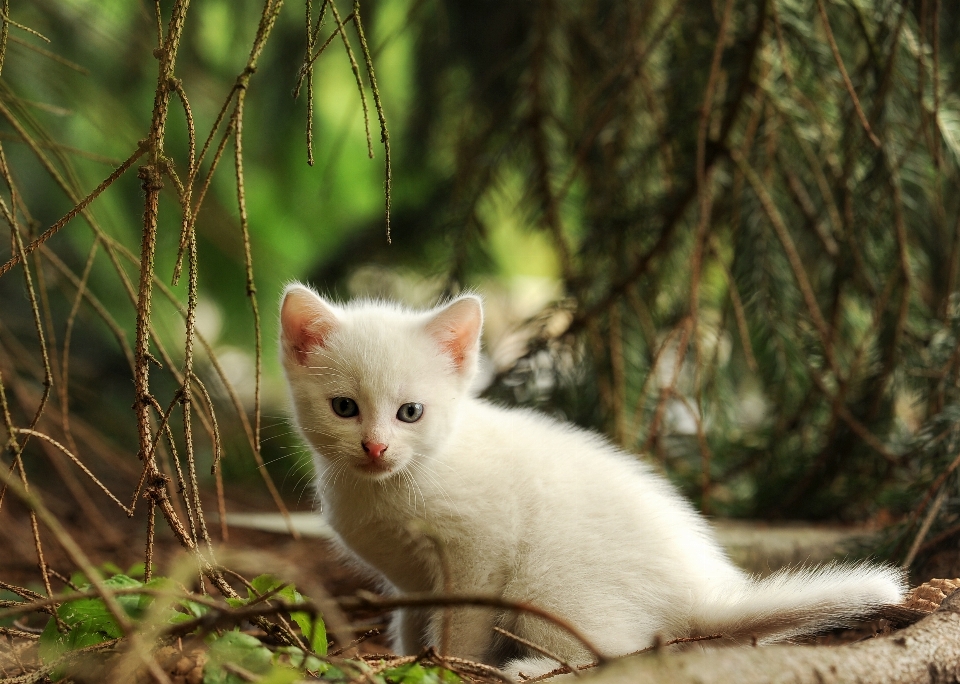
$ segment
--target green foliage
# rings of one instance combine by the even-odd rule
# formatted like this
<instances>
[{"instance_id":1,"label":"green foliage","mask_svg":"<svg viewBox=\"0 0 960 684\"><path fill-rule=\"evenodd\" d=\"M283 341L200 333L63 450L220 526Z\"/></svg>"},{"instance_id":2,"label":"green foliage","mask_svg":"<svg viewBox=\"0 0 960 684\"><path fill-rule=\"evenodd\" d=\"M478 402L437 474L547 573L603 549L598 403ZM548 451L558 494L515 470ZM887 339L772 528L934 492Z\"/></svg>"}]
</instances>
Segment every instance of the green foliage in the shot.
<instances>
[{"instance_id":1,"label":"green foliage","mask_svg":"<svg viewBox=\"0 0 960 684\"><path fill-rule=\"evenodd\" d=\"M315 616L303 611L292 611L289 616L297 624L305 638L311 651L321 656L327 655L327 637L324 623L319 615ZM304 598L295 588L292 584L284 583L269 575L260 575L250 583L258 595L273 594L291 604L304 603ZM248 600L255 600L258 596L248 589Z\"/></svg>"},{"instance_id":2,"label":"green foliage","mask_svg":"<svg viewBox=\"0 0 960 684\"><path fill-rule=\"evenodd\" d=\"M385 679L394 684L459 684L461 680L457 674L444 668L433 666L425 666L417 661L385 670L382 674Z\"/></svg>"},{"instance_id":3,"label":"green foliage","mask_svg":"<svg viewBox=\"0 0 960 684\"><path fill-rule=\"evenodd\" d=\"M212 641L208 653L208 661L204 668L203 684L239 684L245 680L236 674L224 669L225 664L235 665L255 674L262 675L272 670L274 654L255 637L235 630L226 632Z\"/></svg>"},{"instance_id":4,"label":"green foliage","mask_svg":"<svg viewBox=\"0 0 960 684\"><path fill-rule=\"evenodd\" d=\"M331 667L317 656L324 657L327 652L326 630L322 618L305 611L291 611L290 617L300 629L310 652L290 646L270 650L256 637L234 630L208 635L209 656L204 673L204 684L233 684L244 680L222 666L229 662L257 675L268 673L278 682L294 681L284 673L309 671L319 673L328 671ZM89 597L63 602L57 610L57 616L65 631L61 631L56 619L49 620L40 638L40 658L47 664L58 662L66 654L124 636L114 617L110 614L102 597ZM236 608L275 597L293 605L308 601L292 584L284 583L269 575L262 575L253 579L246 598L226 598L227 605ZM210 612L210 606L182 597L162 616L162 622L169 625L181 624L204 616ZM124 574L115 574L102 582L106 588L112 590L147 589L176 591L176 587L166 577L156 577L145 583ZM134 625L139 625L156 597L149 594L130 593L116 596L116 600ZM93 588L91 584L80 584L79 591L88 592ZM73 579L79 582L85 578L77 572ZM104 564L103 569L118 569L112 564ZM56 679L63 675L62 666L55 674Z\"/></svg>"},{"instance_id":5,"label":"green foliage","mask_svg":"<svg viewBox=\"0 0 960 684\"><path fill-rule=\"evenodd\" d=\"M203 684L243 684L251 674L263 677L259 681L277 684L289 684L309 673L334 682L351 681L355 670L370 670L370 664L360 661L347 661L338 668L323 658L327 653L326 631L322 618L303 611L292 611L289 616L299 628L311 652L295 646L267 646L256 636L242 632L238 628L207 634L206 639L208 646L203 672ZM45 664L59 664L51 676L56 682L67 674L63 656L125 635L100 597L69 600L60 605L56 614L66 631L61 632L55 619L49 620L40 638L40 657ZM460 684L460 677L445 668L414 662L370 673L369 680L377 684ZM237 608L276 598L293 605L308 601L293 586L268 575L261 575L251 580L246 597L225 599L229 606ZM162 622L169 625L184 623L208 614L211 607L188 599L177 599L175 606L162 617ZM115 597L134 627L139 627L155 596L134 593ZM102 582L110 590L149 589L175 589L167 578L158 577L145 584L124 574L115 574ZM83 584L79 590L88 592L93 585ZM117 567L108 563L103 569Z\"/></svg>"},{"instance_id":6,"label":"green foliage","mask_svg":"<svg viewBox=\"0 0 960 684\"><path fill-rule=\"evenodd\" d=\"M57 610L57 616L67 628L67 633L61 633L58 629L57 620L50 618L40 638L40 655L42 660L48 663L54 661L66 652L77 650L123 636L121 629L101 598L85 598L63 603ZM151 599L145 595L117 596L117 601L128 617L135 620L141 618ZM144 587L146 585L125 575L119 574L104 580L103 584L108 589L114 590ZM93 585L85 584L80 587L81 591L89 591Z\"/></svg>"}]
</instances>

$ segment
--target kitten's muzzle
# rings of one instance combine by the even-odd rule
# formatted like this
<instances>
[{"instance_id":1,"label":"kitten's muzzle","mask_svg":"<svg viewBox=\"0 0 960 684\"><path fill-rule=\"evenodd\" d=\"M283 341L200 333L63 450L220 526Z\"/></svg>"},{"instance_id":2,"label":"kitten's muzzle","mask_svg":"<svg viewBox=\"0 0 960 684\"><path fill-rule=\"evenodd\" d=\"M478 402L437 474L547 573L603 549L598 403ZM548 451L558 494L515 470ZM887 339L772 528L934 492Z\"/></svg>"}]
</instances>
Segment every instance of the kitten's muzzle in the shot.
<instances>
[{"instance_id":1,"label":"kitten's muzzle","mask_svg":"<svg viewBox=\"0 0 960 684\"><path fill-rule=\"evenodd\" d=\"M362 446L367 458L366 462L359 465L360 470L371 474L386 473L390 472L391 468L390 464L385 460L385 453L388 447L387 445L370 441L362 441Z\"/></svg>"},{"instance_id":2,"label":"kitten's muzzle","mask_svg":"<svg viewBox=\"0 0 960 684\"><path fill-rule=\"evenodd\" d=\"M370 441L363 441L362 446L365 453L373 460L378 460L382 458L389 445L387 445Z\"/></svg>"}]
</instances>

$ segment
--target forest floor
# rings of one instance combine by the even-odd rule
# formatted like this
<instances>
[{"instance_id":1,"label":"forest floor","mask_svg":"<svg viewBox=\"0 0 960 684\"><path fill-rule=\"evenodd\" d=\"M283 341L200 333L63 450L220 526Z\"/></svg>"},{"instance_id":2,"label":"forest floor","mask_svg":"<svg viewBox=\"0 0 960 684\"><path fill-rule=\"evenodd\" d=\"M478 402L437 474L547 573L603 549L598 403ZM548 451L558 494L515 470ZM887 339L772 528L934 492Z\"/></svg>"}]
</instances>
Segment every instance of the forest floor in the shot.
<instances>
[{"instance_id":1,"label":"forest floor","mask_svg":"<svg viewBox=\"0 0 960 684\"><path fill-rule=\"evenodd\" d=\"M219 560L248 578L266 572L293 581L303 596L353 596L359 590L377 591L376 583L342 561L330 541L314 536L295 539L288 534L231 526L228 541L215 543ZM797 561L819 561L835 553L837 546L863 532L825 528L819 536L811 526L772 529L762 524L720 524L720 534L735 558L755 571L769 571ZM11 501L0 514L0 581L43 592L32 542L32 534L26 512ZM110 563L123 569L143 560L143 521L120 519L116 525L117 539L110 540L84 520L68 521L68 530L96 564ZM39 675L35 633L44 626L45 615L34 615L13 625L27 632L15 638L9 633L0 638L0 682L38 682L44 679L30 679L31 672ZM346 615L355 634L368 636L355 647L357 656L375 659L390 654L384 633L389 614L366 611ZM203 652L198 649L184 651L181 643L179 649L171 644L157 658L173 684L198 684L203 681ZM891 631L885 621L869 621L855 629L831 632L807 642L835 645L860 640ZM157 527L156 566L162 574L183 552L162 524ZM67 575L71 567L64 552L52 543L44 543L47 564ZM227 502L228 511L252 510L264 502L247 499ZM208 522L212 535L218 538L219 524ZM59 580L52 587L58 591L65 585Z\"/></svg>"}]
</instances>

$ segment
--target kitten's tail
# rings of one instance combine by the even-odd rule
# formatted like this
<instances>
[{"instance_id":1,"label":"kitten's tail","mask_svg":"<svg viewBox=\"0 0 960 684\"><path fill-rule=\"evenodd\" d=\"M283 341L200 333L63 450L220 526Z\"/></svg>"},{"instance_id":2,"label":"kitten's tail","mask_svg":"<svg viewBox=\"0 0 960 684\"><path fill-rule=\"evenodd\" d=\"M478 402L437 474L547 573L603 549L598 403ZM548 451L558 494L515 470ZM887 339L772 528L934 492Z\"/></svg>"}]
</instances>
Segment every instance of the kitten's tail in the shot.
<instances>
[{"instance_id":1,"label":"kitten's tail","mask_svg":"<svg viewBox=\"0 0 960 684\"><path fill-rule=\"evenodd\" d=\"M719 590L696 609L692 626L694 635L724 634L724 639L740 642L772 642L843 626L874 613L883 606L901 603L907 588L905 573L900 567L863 563L854 564L830 564L818 567L782 570L764 579L747 578L739 585Z\"/></svg>"}]
</instances>

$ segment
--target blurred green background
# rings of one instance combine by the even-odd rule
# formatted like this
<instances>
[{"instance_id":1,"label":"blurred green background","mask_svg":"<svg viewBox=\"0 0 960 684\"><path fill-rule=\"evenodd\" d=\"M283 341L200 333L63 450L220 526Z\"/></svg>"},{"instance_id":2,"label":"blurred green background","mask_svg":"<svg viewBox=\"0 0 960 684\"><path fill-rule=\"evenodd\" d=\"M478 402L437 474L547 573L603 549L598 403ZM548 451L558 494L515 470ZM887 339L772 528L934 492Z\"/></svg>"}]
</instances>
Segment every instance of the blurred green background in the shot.
<instances>
[{"instance_id":1,"label":"blurred green background","mask_svg":"<svg viewBox=\"0 0 960 684\"><path fill-rule=\"evenodd\" d=\"M384 227L384 152L369 81L353 24L345 26L364 83L375 158L368 158L363 111L351 62L328 11L317 44L333 38L314 66L313 166L306 164L307 90L292 96L307 45L303 3L284 5L248 88L243 141L246 197L264 344L264 457L289 500L309 503L307 460L286 420L286 399L276 357L277 301L285 282L302 280L335 297L385 296L423 307L468 288L486 296L486 395L505 403L535 406L606 433L625 449L648 455L706 511L722 515L897 522L890 549L903 556L924 516L932 516L924 539L955 546L957 535L958 306L960 117L958 8L938 1L860 0L845 2L650 0L646 2L373 0L361 4L392 147L392 243ZM134 150L148 130L156 82L157 20L153 4L123 0L38 0L10 12L50 41L12 26L0 83L0 99L83 196ZM252 318L246 293L231 143L198 216L199 324L247 409L252 412L255 374ZM176 64L202 141L247 58L263 5L255 0L194 0ZM90 306L83 305L71 336L70 410L131 455L137 450L130 373L118 343ZM17 418L25 421L41 387L35 328L20 267L0 278L3 377L26 388ZM18 186L25 228L35 236L73 207L8 117L0 123L0 138ZM131 170L91 206L102 230L139 255L144 193ZM209 378L226 450L223 467L230 487L254 486L255 466L223 388L200 351L200 376ZM42 326L60 356L75 288L45 257L31 264L47 291ZM132 342L135 314L111 260L100 249L90 272L90 288ZM182 213L169 182L162 197L156 275L169 284L176 259ZM82 274L93 234L77 218L47 244L77 274ZM173 359L182 359L184 320L158 293L152 321ZM178 174L187 167L187 129L181 106L173 102L164 146ZM178 389L170 374L157 371L151 382L164 406ZM211 445L198 438L198 454L209 465ZM185 302L185 278L171 290Z\"/></svg>"}]
</instances>

